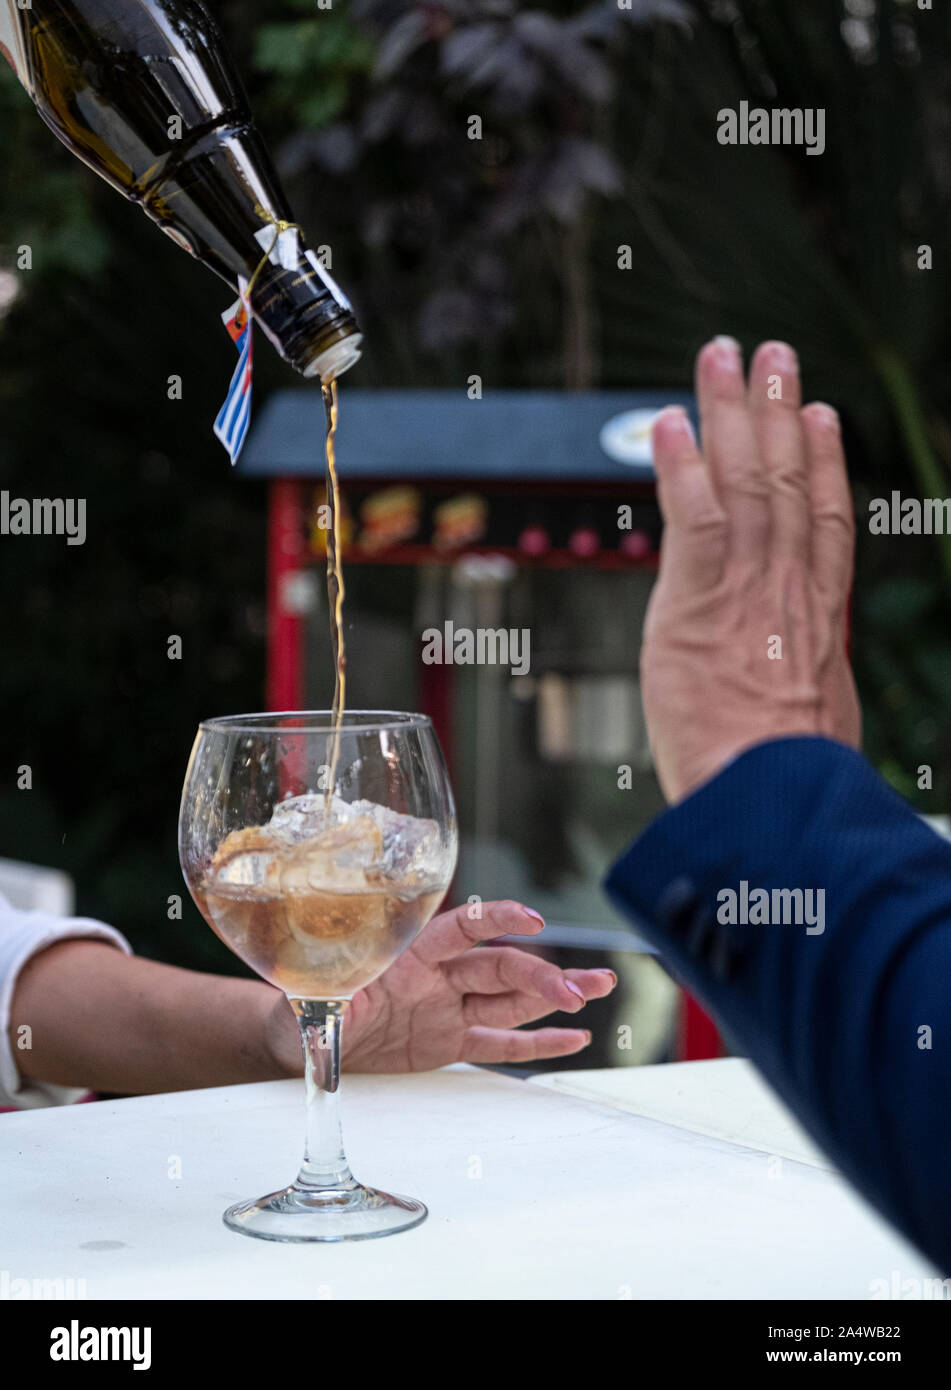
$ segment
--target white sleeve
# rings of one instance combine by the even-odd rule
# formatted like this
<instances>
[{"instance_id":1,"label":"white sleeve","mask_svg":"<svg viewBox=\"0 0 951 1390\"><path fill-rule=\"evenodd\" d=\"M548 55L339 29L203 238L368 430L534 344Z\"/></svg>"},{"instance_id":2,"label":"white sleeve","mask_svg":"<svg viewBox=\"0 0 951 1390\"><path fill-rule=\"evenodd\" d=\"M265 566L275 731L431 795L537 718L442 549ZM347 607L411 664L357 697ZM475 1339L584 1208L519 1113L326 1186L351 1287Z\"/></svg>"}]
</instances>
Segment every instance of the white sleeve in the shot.
<instances>
[{"instance_id":1,"label":"white sleeve","mask_svg":"<svg viewBox=\"0 0 951 1390\"><path fill-rule=\"evenodd\" d=\"M34 1081L22 1082L9 1038L10 1012L15 986L20 970L33 955L56 942L71 938L91 938L109 942L128 954L132 954L130 945L118 931L94 919L58 917L47 913L15 909L0 895L0 1108L33 1108L72 1103L86 1093L83 1088L74 1088Z\"/></svg>"}]
</instances>

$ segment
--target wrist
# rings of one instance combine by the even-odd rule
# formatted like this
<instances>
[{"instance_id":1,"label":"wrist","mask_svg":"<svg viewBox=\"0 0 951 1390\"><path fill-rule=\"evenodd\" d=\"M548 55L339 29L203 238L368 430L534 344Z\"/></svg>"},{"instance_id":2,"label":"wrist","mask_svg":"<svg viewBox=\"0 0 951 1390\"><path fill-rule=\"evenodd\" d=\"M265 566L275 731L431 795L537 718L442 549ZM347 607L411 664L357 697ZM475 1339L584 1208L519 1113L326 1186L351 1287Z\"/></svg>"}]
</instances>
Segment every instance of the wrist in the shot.
<instances>
[{"instance_id":1,"label":"wrist","mask_svg":"<svg viewBox=\"0 0 951 1390\"><path fill-rule=\"evenodd\" d=\"M262 1034L269 1073L273 1079L297 1078L304 1073L303 1056L299 1027L286 997L282 992L264 983L261 987L263 1018Z\"/></svg>"},{"instance_id":2,"label":"wrist","mask_svg":"<svg viewBox=\"0 0 951 1390\"><path fill-rule=\"evenodd\" d=\"M679 804L718 776L741 756L758 746L786 739L815 737L823 735L815 721L794 720L787 723L777 722L774 726L725 740L716 748L706 748L694 758L674 768L670 789L663 788L669 804Z\"/></svg>"}]
</instances>

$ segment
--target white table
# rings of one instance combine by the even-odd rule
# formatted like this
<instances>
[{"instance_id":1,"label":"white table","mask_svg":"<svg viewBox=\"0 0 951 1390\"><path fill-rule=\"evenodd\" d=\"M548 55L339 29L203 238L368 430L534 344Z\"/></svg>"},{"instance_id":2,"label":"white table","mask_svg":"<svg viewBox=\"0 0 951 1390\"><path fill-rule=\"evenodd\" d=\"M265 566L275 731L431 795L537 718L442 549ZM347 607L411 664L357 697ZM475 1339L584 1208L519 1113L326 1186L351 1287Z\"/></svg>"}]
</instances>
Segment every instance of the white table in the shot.
<instances>
[{"instance_id":1,"label":"white table","mask_svg":"<svg viewBox=\"0 0 951 1390\"><path fill-rule=\"evenodd\" d=\"M933 1278L927 1262L892 1233L829 1169L779 1154L787 1133L772 1153L695 1131L696 1100L676 1100L686 1064L625 1071L622 1100L592 1101L567 1093L564 1086L603 1085L604 1073L565 1073L537 1085L466 1067L410 1077L345 1077L344 1119L351 1164L360 1179L426 1200L430 1219L412 1231L376 1241L330 1246L279 1245L243 1237L224 1228L220 1212L232 1202L280 1187L296 1173L302 1133L303 1084L282 1081L0 1116L0 1269L11 1278L85 1279L87 1298L406 1298L547 1299L867 1297L873 1278ZM631 1112L638 1070L656 1100L667 1081L667 1119ZM740 1108L759 1105L752 1074L740 1068L724 1084Z\"/></svg>"},{"instance_id":2,"label":"white table","mask_svg":"<svg viewBox=\"0 0 951 1390\"><path fill-rule=\"evenodd\" d=\"M833 1164L812 1141L791 1113L746 1059L728 1058L675 1064L535 1074L530 1081L562 1093L601 1103L747 1148L757 1149L773 1158L789 1158L834 1172Z\"/></svg>"}]
</instances>

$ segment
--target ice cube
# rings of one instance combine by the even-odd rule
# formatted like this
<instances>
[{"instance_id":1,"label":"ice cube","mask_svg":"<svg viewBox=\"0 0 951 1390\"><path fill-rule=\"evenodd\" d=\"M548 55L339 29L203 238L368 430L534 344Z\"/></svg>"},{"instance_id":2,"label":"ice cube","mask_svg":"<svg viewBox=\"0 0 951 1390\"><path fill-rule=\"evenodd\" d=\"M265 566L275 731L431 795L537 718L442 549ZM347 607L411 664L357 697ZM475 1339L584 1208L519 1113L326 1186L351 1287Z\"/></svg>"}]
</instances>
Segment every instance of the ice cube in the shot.
<instances>
[{"instance_id":1,"label":"ice cube","mask_svg":"<svg viewBox=\"0 0 951 1390\"><path fill-rule=\"evenodd\" d=\"M271 885L275 876L275 844L264 827L251 827L230 833L219 845L212 863L212 873L215 884L230 887L262 888Z\"/></svg>"},{"instance_id":2,"label":"ice cube","mask_svg":"<svg viewBox=\"0 0 951 1390\"><path fill-rule=\"evenodd\" d=\"M247 854L227 860L227 882L301 892L305 889L350 892L372 885L412 889L445 885L453 868L435 821L404 814L369 800L349 802L334 794L328 822L326 794L309 792L278 803L267 825L236 833L223 843L222 850L240 834L254 837L242 847Z\"/></svg>"},{"instance_id":3,"label":"ice cube","mask_svg":"<svg viewBox=\"0 0 951 1390\"><path fill-rule=\"evenodd\" d=\"M382 834L376 822L370 816L356 816L344 824L332 826L296 843L293 848L283 849L280 855L280 888L286 892L321 891L351 893L365 889L374 869L379 867L383 851Z\"/></svg>"},{"instance_id":4,"label":"ice cube","mask_svg":"<svg viewBox=\"0 0 951 1390\"><path fill-rule=\"evenodd\" d=\"M326 797L322 794L309 793L287 799L276 806L267 827L268 831L283 841L294 843L310 838L324 829L326 822Z\"/></svg>"},{"instance_id":5,"label":"ice cube","mask_svg":"<svg viewBox=\"0 0 951 1390\"><path fill-rule=\"evenodd\" d=\"M348 973L379 948L379 939L386 928L387 904L383 893L322 893L308 894L290 893L283 896L281 903L285 923L292 937L301 944L320 949L320 955L314 957L314 964L326 971L334 968L337 973Z\"/></svg>"},{"instance_id":6,"label":"ice cube","mask_svg":"<svg viewBox=\"0 0 951 1390\"><path fill-rule=\"evenodd\" d=\"M370 802L360 801L351 804L353 809L374 819L382 834L382 861L380 867L381 876L407 886L444 883L452 866L447 866L437 823L432 820L404 814Z\"/></svg>"}]
</instances>

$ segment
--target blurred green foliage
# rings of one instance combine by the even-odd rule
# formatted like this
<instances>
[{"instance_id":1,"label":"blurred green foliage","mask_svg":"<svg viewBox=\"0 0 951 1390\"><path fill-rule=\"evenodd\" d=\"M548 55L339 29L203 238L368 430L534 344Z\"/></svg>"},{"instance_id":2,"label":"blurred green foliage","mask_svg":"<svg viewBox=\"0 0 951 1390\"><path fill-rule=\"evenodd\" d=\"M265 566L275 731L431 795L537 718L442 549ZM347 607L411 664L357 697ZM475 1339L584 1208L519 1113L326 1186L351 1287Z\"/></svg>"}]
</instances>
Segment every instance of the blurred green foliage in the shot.
<instances>
[{"instance_id":1,"label":"blurred green foliage","mask_svg":"<svg viewBox=\"0 0 951 1390\"><path fill-rule=\"evenodd\" d=\"M948 550L936 539L869 537L863 521L871 495L946 493L951 444L949 259L951 255L951 14L897 0L633 0L629 11L613 3L520 5L511 0L356 0L322 11L310 0L226 0L216 8L245 75L258 122L276 154L295 213L316 242L334 246L334 272L357 302L367 344L355 384L460 386L474 371L492 386L685 386L698 345L713 332L789 338L800 348L809 395L833 401L844 413L860 524L854 638L870 757L925 812L946 809L949 742ZM17 298L0 319L0 486L17 495L86 496L90 538L80 549L53 539L0 539L4 592L0 854L66 867L80 884L80 908L125 928L140 949L207 968L236 968L188 905L182 923L166 919L167 896L184 893L175 852L176 801L198 718L263 704L264 490L232 475L210 427L234 363L218 317L231 296L57 144L7 72L0 73L0 270L16 277ZM717 110L741 102L826 108L828 149L820 159L793 148L723 148L715 142ZM294 380L263 343L256 357L255 398ZM32 765L33 791L16 791L16 768ZM167 661L169 635L183 636L184 661ZM917 789L921 763L935 767L934 790ZM19 246L33 247L33 270L15 269ZM169 374L183 377L184 399L168 401ZM917 269L919 245L932 246L934 270ZM618 270L618 247L631 246L633 269Z\"/></svg>"},{"instance_id":2,"label":"blurred green foliage","mask_svg":"<svg viewBox=\"0 0 951 1390\"><path fill-rule=\"evenodd\" d=\"M321 128L346 110L355 77L369 74L373 66L374 48L369 39L353 26L346 10L317 11L312 0L295 0L289 7L307 17L260 25L257 31L253 51L256 70L274 77L270 89L270 103L283 108L290 123L304 127Z\"/></svg>"}]
</instances>

